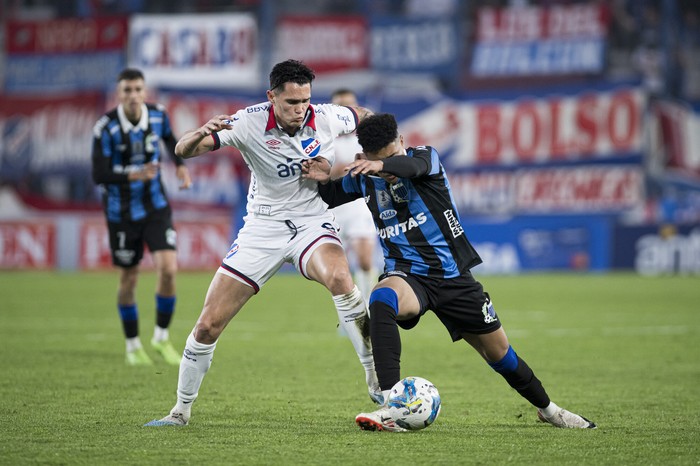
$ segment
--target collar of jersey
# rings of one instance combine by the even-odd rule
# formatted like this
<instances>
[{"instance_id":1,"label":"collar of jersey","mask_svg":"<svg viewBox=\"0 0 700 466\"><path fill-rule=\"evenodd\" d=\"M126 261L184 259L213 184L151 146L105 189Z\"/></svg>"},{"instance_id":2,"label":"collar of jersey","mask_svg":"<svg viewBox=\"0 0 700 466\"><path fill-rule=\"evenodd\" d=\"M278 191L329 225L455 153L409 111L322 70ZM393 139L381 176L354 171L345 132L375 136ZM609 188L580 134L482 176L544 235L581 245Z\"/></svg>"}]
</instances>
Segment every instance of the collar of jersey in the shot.
<instances>
[{"instance_id":1,"label":"collar of jersey","mask_svg":"<svg viewBox=\"0 0 700 466\"><path fill-rule=\"evenodd\" d=\"M146 105L142 103L141 112L141 116L139 122L135 127L126 116L122 104L119 104L117 108L118 117L120 122L121 126L125 132L129 132L137 128L141 129L142 131L146 131L148 128L148 109Z\"/></svg>"},{"instance_id":2,"label":"collar of jersey","mask_svg":"<svg viewBox=\"0 0 700 466\"><path fill-rule=\"evenodd\" d=\"M315 113L313 106L309 105L305 119L300 129L306 126L311 128L316 132ZM283 131L281 127L277 124L276 119L274 115L274 105L271 104L270 107L267 125L265 129L266 132L276 127Z\"/></svg>"}]
</instances>

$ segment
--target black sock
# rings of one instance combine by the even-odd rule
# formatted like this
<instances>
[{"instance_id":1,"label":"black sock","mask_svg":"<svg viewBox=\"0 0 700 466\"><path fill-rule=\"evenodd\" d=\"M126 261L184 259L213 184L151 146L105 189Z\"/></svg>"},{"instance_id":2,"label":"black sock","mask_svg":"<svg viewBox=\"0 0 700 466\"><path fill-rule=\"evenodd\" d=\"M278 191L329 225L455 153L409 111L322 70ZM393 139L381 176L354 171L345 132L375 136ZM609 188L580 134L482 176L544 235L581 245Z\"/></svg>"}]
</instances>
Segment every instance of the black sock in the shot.
<instances>
[{"instance_id":1,"label":"black sock","mask_svg":"<svg viewBox=\"0 0 700 466\"><path fill-rule=\"evenodd\" d=\"M515 371L501 374L512 388L513 388L533 405L539 408L544 408L549 405L550 399L542 385L540 380L536 377L527 363L518 356L518 365Z\"/></svg>"},{"instance_id":2,"label":"black sock","mask_svg":"<svg viewBox=\"0 0 700 466\"><path fill-rule=\"evenodd\" d=\"M381 301L377 300L371 303L369 307L370 311L370 333L373 350L374 362L380 387L383 390L390 390L400 379L400 366L401 342L398 327L396 321L396 311L389 305Z\"/></svg>"},{"instance_id":3,"label":"black sock","mask_svg":"<svg viewBox=\"0 0 700 466\"><path fill-rule=\"evenodd\" d=\"M126 338L133 338L138 336L138 320L122 320L123 330Z\"/></svg>"}]
</instances>

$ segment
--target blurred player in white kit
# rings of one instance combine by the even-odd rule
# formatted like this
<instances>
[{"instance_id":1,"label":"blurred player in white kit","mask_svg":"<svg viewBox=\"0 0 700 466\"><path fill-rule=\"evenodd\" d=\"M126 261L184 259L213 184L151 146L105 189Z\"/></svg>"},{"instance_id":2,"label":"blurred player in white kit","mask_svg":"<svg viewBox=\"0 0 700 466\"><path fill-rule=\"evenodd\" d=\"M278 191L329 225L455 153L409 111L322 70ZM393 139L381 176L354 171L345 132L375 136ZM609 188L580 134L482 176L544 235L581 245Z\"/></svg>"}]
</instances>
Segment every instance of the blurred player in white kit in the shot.
<instances>
[{"instance_id":1,"label":"blurred player in white kit","mask_svg":"<svg viewBox=\"0 0 700 466\"><path fill-rule=\"evenodd\" d=\"M354 280L364 299L368 303L370 294L377 280L377 272L375 266L375 254L377 246L377 235L373 220L369 211L365 205L363 199L359 199L332 209L340 228L340 233L343 243L350 254L354 254L356 265L354 272ZM336 160L331 171L331 179L339 178L345 175L343 168L354 161L356 154L361 153L362 149L358 142L355 133L337 137L335 141L335 154ZM331 94L331 103L338 105L352 107L358 107L356 94L352 90L345 88L339 88Z\"/></svg>"}]
</instances>

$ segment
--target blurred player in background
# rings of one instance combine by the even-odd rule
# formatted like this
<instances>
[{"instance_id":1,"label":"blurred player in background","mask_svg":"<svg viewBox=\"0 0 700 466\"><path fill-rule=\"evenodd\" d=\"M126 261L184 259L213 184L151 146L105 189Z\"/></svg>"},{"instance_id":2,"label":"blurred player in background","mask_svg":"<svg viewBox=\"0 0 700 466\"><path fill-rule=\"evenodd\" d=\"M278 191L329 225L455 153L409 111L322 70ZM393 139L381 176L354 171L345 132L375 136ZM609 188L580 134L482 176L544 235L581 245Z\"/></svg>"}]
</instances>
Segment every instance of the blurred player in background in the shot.
<instances>
[{"instance_id":1,"label":"blurred player in background","mask_svg":"<svg viewBox=\"0 0 700 466\"><path fill-rule=\"evenodd\" d=\"M469 270L482 262L466 236L453 200L450 186L436 150L428 146L405 149L394 117L388 113L369 117L358 125L357 136L366 159L357 160L346 167L347 175L330 183L329 168L322 160L307 161L304 166L305 178L318 180L321 197L332 207L364 196L378 230L385 257L385 270L370 296L371 336L377 375L385 401L392 386L400 380L401 341L398 327L409 329L414 327L425 312L432 310L447 329L453 341L464 339L522 396L536 407L539 419L558 427L575 428L596 428L595 424L554 404L529 366L518 356L510 345L489 296ZM405 431L392 420L386 405L373 412L359 414L355 420L363 430Z\"/></svg>"},{"instance_id":2,"label":"blurred player in background","mask_svg":"<svg viewBox=\"0 0 700 466\"><path fill-rule=\"evenodd\" d=\"M376 230L370 213L361 198L332 209L340 228L340 235L346 248L355 255L356 265L354 272L355 281L366 302L377 279L377 273L374 266L374 255L376 248ZM355 160L355 156L362 151L355 134L340 137L335 140L335 152L336 160L331 170L331 178L340 178L345 174L344 169L347 165ZM332 104L354 107L358 106L357 98L354 92L348 89L342 88L332 92L331 99Z\"/></svg>"},{"instance_id":3,"label":"blurred player in background","mask_svg":"<svg viewBox=\"0 0 700 466\"><path fill-rule=\"evenodd\" d=\"M329 104L311 105L311 85L315 76L312 70L299 61L288 60L275 65L271 71L267 101L241 110L235 114L215 116L202 126L185 134L177 144L176 153L183 158L194 157L226 145L238 148L252 173L244 225L211 282L200 317L187 340L180 368L176 404L168 416L145 424L151 426L186 425L203 379L210 366L217 341L227 324L276 272L286 262L292 263L305 278L321 283L330 291L342 326L352 343L364 368L370 397L381 404L372 353L366 304L354 283L333 216L319 196L316 181L301 179L301 163L306 159L322 157L333 163L335 137L355 131L358 122L372 112L360 107L345 107Z\"/></svg>"},{"instance_id":4,"label":"blurred player in background","mask_svg":"<svg viewBox=\"0 0 700 466\"><path fill-rule=\"evenodd\" d=\"M174 312L176 299L175 278L177 269L176 252L176 236L171 217L171 211L161 177L160 166L163 142L176 165L181 190L190 187L191 181L189 173L182 160L174 155L176 140L172 132L168 116L162 106L145 103L146 93L144 75L138 69L125 69L118 76L116 89L119 105L101 117L93 129L92 169L94 182L101 186L113 264L120 269L117 304L126 338L126 362L130 365L149 365L153 363L143 348L139 336L138 312L135 296L140 264L146 244L152 255L157 275L155 300L156 322L151 345L169 364L178 365L181 357L170 342L168 329Z\"/></svg>"}]
</instances>

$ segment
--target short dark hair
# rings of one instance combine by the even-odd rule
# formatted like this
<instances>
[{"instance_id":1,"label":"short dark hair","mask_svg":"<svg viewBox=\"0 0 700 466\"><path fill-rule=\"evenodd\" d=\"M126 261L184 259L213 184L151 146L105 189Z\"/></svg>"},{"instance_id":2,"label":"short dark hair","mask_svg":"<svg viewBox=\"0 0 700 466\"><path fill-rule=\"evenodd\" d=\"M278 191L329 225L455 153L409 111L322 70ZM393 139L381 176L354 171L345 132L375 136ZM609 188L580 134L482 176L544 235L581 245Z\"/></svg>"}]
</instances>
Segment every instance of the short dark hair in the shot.
<instances>
[{"instance_id":1,"label":"short dark hair","mask_svg":"<svg viewBox=\"0 0 700 466\"><path fill-rule=\"evenodd\" d=\"M119 74L117 78L117 82L124 80L133 80L140 79L145 80L143 73L139 69L133 68L124 68Z\"/></svg>"},{"instance_id":2,"label":"short dark hair","mask_svg":"<svg viewBox=\"0 0 700 466\"><path fill-rule=\"evenodd\" d=\"M301 85L309 84L315 79L315 75L312 69L307 66L302 62L297 60L290 59L276 64L272 69L269 76L270 86L270 90L274 90L288 82L292 82Z\"/></svg>"},{"instance_id":3,"label":"short dark hair","mask_svg":"<svg viewBox=\"0 0 700 466\"><path fill-rule=\"evenodd\" d=\"M358 126L356 132L359 143L365 153L376 153L394 141L398 136L398 126L393 114L383 113L369 116L361 121Z\"/></svg>"},{"instance_id":4,"label":"short dark hair","mask_svg":"<svg viewBox=\"0 0 700 466\"><path fill-rule=\"evenodd\" d=\"M333 91L331 95L331 99L335 98L336 96L345 95L349 94L355 97L357 97L355 92L352 90L348 88L339 88L334 91Z\"/></svg>"}]
</instances>

